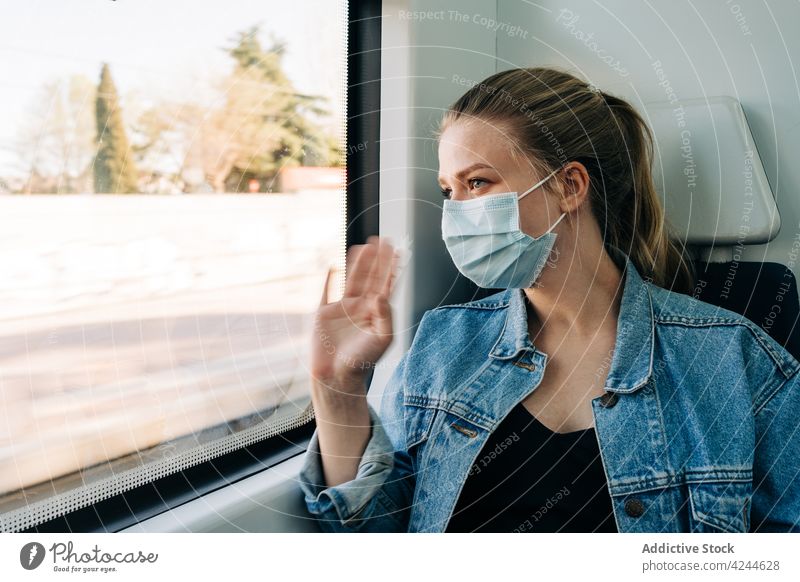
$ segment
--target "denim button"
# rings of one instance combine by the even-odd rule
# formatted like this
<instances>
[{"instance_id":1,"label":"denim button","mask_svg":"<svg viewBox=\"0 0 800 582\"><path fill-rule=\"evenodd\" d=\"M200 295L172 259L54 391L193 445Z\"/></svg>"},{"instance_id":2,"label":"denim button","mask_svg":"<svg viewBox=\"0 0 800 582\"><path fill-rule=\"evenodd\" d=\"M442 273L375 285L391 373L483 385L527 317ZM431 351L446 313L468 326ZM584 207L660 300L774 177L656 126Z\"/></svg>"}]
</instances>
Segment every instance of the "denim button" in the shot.
<instances>
[{"instance_id":1,"label":"denim button","mask_svg":"<svg viewBox=\"0 0 800 582\"><path fill-rule=\"evenodd\" d=\"M471 438L475 438L478 433L471 429L462 426L456 423L451 423L451 427L468 436Z\"/></svg>"},{"instance_id":2,"label":"denim button","mask_svg":"<svg viewBox=\"0 0 800 582\"><path fill-rule=\"evenodd\" d=\"M602 407L606 408L610 408L616 405L618 398L618 394L615 392L605 392L600 398L599 402Z\"/></svg>"},{"instance_id":3,"label":"denim button","mask_svg":"<svg viewBox=\"0 0 800 582\"><path fill-rule=\"evenodd\" d=\"M536 364L534 363L529 364L521 361L516 361L512 364L518 367L523 368L531 372L536 370Z\"/></svg>"},{"instance_id":4,"label":"denim button","mask_svg":"<svg viewBox=\"0 0 800 582\"><path fill-rule=\"evenodd\" d=\"M634 498L630 498L625 501L624 507L625 511L629 516L634 517L640 517L644 512L644 505L642 501L638 499Z\"/></svg>"}]
</instances>

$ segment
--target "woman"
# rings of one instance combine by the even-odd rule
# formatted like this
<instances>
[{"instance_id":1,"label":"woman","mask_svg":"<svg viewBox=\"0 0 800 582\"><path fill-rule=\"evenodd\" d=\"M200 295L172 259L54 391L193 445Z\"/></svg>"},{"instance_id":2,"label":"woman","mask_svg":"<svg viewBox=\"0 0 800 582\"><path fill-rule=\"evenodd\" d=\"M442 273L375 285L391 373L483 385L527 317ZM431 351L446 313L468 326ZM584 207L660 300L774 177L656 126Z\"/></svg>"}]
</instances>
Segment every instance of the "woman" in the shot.
<instances>
[{"instance_id":1,"label":"woman","mask_svg":"<svg viewBox=\"0 0 800 582\"><path fill-rule=\"evenodd\" d=\"M568 73L546 68L501 71L467 91L445 114L439 132L440 183L444 197L442 236L456 267L478 285L503 290L483 299L426 311L411 345L388 382L379 414L365 401L364 372L382 356L392 339L390 299L395 271L391 244L376 237L350 250L350 271L342 300L327 304L327 287L317 316L312 360L313 400L317 423L300 476L306 504L325 531L569 531L678 532L800 531L800 364L756 325L739 315L674 291L689 291L694 280L688 263L667 235L664 215L651 178L652 137L644 121L627 102L600 92Z\"/></svg>"}]
</instances>

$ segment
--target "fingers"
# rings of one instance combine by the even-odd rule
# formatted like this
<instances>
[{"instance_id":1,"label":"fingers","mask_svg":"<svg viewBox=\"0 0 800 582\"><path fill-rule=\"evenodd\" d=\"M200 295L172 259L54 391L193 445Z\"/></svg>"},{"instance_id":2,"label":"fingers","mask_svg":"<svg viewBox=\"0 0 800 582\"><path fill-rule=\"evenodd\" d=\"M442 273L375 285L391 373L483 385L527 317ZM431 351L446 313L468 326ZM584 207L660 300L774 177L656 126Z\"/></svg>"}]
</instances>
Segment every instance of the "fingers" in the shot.
<instances>
[{"instance_id":1,"label":"fingers","mask_svg":"<svg viewBox=\"0 0 800 582\"><path fill-rule=\"evenodd\" d=\"M387 238L384 237L377 240L377 247L375 259L373 261L367 280L364 293L382 294L387 287L388 281L392 274L394 249Z\"/></svg>"},{"instance_id":2,"label":"fingers","mask_svg":"<svg viewBox=\"0 0 800 582\"><path fill-rule=\"evenodd\" d=\"M398 271L400 260L400 255L398 251L394 251L391 261L391 268L385 284L382 290L381 294L388 298L391 298L398 278Z\"/></svg>"},{"instance_id":3,"label":"fingers","mask_svg":"<svg viewBox=\"0 0 800 582\"><path fill-rule=\"evenodd\" d=\"M390 287L390 281L393 271L393 248L387 237L369 236L365 245L354 245L348 252L348 270L345 285L344 297L354 297L374 293L378 294L385 293Z\"/></svg>"},{"instance_id":4,"label":"fingers","mask_svg":"<svg viewBox=\"0 0 800 582\"><path fill-rule=\"evenodd\" d=\"M391 336L393 332L392 315L391 308L387 297L382 295L376 295L373 300L374 302L374 308L376 316L374 322L376 332L380 336Z\"/></svg>"},{"instance_id":5,"label":"fingers","mask_svg":"<svg viewBox=\"0 0 800 582\"><path fill-rule=\"evenodd\" d=\"M376 237L370 237L367 244L363 245L354 245L348 250L347 265L348 266L346 275L344 297L355 297L361 295L364 290L368 274L371 267L373 258L375 254L375 246L369 242Z\"/></svg>"}]
</instances>

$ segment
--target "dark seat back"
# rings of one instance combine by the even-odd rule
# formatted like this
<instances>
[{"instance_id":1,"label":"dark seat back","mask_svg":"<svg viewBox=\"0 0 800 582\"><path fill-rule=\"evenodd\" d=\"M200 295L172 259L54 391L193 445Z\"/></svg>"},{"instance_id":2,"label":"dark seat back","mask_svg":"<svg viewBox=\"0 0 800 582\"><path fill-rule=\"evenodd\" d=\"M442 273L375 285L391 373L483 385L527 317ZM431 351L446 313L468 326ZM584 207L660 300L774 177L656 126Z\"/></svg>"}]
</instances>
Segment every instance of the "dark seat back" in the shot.
<instances>
[{"instance_id":1,"label":"dark seat back","mask_svg":"<svg viewBox=\"0 0 800 582\"><path fill-rule=\"evenodd\" d=\"M705 302L728 309L745 316L763 329L796 358L800 360L800 339L797 323L800 316L800 305L795 277L791 269L779 263L741 262L736 261L719 263L695 261L696 281L692 295Z\"/></svg>"}]
</instances>

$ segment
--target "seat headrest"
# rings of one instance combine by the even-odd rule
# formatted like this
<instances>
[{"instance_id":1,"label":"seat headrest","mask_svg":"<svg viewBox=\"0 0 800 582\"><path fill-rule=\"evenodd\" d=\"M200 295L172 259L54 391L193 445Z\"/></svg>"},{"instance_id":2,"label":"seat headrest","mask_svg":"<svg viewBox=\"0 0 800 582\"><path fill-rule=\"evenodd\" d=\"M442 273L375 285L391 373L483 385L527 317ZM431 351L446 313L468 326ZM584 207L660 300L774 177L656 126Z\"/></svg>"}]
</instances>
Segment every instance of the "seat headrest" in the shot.
<instances>
[{"instance_id":1,"label":"seat headrest","mask_svg":"<svg viewBox=\"0 0 800 582\"><path fill-rule=\"evenodd\" d=\"M780 216L761 160L741 106L736 98L725 96L680 100L645 104L643 113L653 132L655 143L653 166L654 182L664 204L667 218L672 226L672 235L687 244L703 246L762 244L772 240L780 230Z\"/></svg>"}]
</instances>

